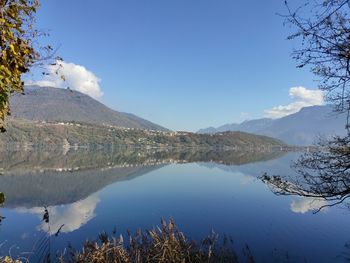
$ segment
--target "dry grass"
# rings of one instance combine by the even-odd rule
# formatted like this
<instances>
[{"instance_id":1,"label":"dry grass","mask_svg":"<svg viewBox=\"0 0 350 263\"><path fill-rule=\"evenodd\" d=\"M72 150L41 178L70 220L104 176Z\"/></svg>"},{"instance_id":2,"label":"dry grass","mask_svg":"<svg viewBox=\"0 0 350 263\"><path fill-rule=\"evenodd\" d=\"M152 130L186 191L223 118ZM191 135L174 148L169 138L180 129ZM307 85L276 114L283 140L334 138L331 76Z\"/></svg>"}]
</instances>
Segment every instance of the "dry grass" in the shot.
<instances>
[{"instance_id":1,"label":"dry grass","mask_svg":"<svg viewBox=\"0 0 350 263\"><path fill-rule=\"evenodd\" d=\"M198 244L192 240L187 239L183 233L179 231L172 219L168 222L162 220L161 225L149 231L138 231L134 234L128 233L128 238L126 241L121 234L118 238L115 230L111 238L105 233L100 234L97 241L86 241L81 251L77 251L70 247L65 249L64 253L57 257L50 255L50 249L45 248L46 254L41 253L37 260L33 258L21 258L14 260L9 257L0 257L0 263L10 263L35 262L41 262L48 263L52 261L62 263L163 263L175 263L224 262L237 263L241 262L251 263L255 262L247 246L243 251L244 260L241 261L233 249L233 241L225 237L220 243L217 234L213 233L204 239ZM35 257L39 253L33 253Z\"/></svg>"},{"instance_id":2,"label":"dry grass","mask_svg":"<svg viewBox=\"0 0 350 263\"><path fill-rule=\"evenodd\" d=\"M0 263L22 263L22 261L18 260L14 260L11 258L7 256L5 257L0 257Z\"/></svg>"},{"instance_id":3,"label":"dry grass","mask_svg":"<svg viewBox=\"0 0 350 263\"><path fill-rule=\"evenodd\" d=\"M100 234L99 241L87 241L81 251L71 251L67 252L58 259L63 263L67 262L82 263L88 262L91 263L107 263L111 262L122 263L167 262L171 263L184 262L191 262L195 263L200 262L241 262L232 248L232 241L226 238L219 245L218 236L214 233L205 239L198 245L193 241L187 239L182 232L179 231L172 219L168 223L162 220L161 226L149 231L138 231L133 235L128 233L129 240L126 242L122 236L116 237L115 231L111 239L106 233ZM248 247L244 249L245 258L244 262L250 263L254 262Z\"/></svg>"}]
</instances>

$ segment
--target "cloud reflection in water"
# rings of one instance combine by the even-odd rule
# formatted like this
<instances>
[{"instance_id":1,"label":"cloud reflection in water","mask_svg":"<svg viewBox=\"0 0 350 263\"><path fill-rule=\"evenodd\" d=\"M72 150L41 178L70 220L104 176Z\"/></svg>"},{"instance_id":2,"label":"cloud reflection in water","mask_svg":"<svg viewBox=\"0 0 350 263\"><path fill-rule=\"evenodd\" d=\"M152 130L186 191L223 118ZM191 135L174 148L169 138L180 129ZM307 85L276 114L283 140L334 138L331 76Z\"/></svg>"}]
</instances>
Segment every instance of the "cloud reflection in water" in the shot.
<instances>
[{"instance_id":1,"label":"cloud reflection in water","mask_svg":"<svg viewBox=\"0 0 350 263\"><path fill-rule=\"evenodd\" d=\"M95 211L97 205L100 201L97 195L91 195L85 199L78 201L68 205L48 207L48 210L50 218L50 230L47 223L43 222L38 226L38 229L46 232L54 235L60 228L60 232L64 233L68 233L77 230L81 227L87 223L96 216ZM16 210L20 212L27 213L37 214L41 219L44 213L44 208L38 207L28 209L26 208L17 208Z\"/></svg>"},{"instance_id":2,"label":"cloud reflection in water","mask_svg":"<svg viewBox=\"0 0 350 263\"><path fill-rule=\"evenodd\" d=\"M319 209L321 207L327 204L325 200L320 198L309 198L303 197L305 198L298 198L298 200L293 200L290 206L291 211L295 213L299 213L303 214L308 212L311 211L315 211ZM327 210L323 210L321 211L325 211Z\"/></svg>"}]
</instances>

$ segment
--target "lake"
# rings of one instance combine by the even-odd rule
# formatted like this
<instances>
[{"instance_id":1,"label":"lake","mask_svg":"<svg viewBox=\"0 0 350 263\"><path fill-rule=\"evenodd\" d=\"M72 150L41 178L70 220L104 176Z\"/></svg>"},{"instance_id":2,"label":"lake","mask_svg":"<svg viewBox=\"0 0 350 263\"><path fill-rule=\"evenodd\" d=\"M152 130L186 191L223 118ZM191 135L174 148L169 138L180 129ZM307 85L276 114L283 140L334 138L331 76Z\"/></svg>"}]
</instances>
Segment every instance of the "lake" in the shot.
<instances>
[{"instance_id":1,"label":"lake","mask_svg":"<svg viewBox=\"0 0 350 263\"><path fill-rule=\"evenodd\" d=\"M243 151L242 152L201 150L173 151L151 149L145 150L139 149L121 148L108 151L78 149L50 151L28 151L0 153L0 192L5 193L6 201L0 209L0 215L5 217L0 224L0 251L2 255L27 256L36 251L42 251L43 241L50 233L49 246L51 253L62 251L69 244L79 250L86 239L96 239L99 233L105 231L111 234L115 226L118 233L125 234L127 229L133 232L139 228L150 229L159 224L161 219L173 218L176 224L185 235L195 240L199 240L214 231L221 236L225 234L231 236L238 254L247 244L256 262L346 262L350 257L350 209L342 205L326 208L315 214L313 210L324 204L323 200L313 199L294 196L277 196L258 178L265 173L273 175L293 174L290 164L299 157L299 153ZM46 207L50 218L49 223L43 221ZM38 261L38 254L30 256L32 262Z\"/></svg>"}]
</instances>

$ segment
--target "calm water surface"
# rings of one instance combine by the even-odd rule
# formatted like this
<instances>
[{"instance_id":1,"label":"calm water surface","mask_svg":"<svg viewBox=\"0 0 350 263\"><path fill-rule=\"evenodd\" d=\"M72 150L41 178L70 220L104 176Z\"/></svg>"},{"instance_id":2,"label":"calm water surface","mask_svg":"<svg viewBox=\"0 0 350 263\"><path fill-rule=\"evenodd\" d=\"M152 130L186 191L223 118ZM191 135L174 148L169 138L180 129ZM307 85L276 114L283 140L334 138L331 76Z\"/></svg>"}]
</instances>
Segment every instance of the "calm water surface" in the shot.
<instances>
[{"instance_id":1,"label":"calm water surface","mask_svg":"<svg viewBox=\"0 0 350 263\"><path fill-rule=\"evenodd\" d=\"M1 153L0 190L7 198L0 211L0 215L5 217L0 226L0 253L16 256L27 256L34 251L38 250L44 237L51 233L50 248L51 252L60 251L69 244L79 249L86 238L95 239L101 231L112 232L116 226L118 233L124 233L128 229L135 232L137 228L149 229L158 224L161 218L174 218L175 222L186 235L199 241L213 230L217 233L230 235L234 240L234 245L238 253L247 244L257 262L346 262L350 255L350 210L344 206L328 208L314 215L313 210L322 205L324 201L291 196L276 196L258 177L265 172L272 174L284 174L293 173L290 167L291 162L299 156L295 153L220 152L205 151L168 152L121 149L114 152L73 150L66 152L23 152ZM51 220L48 224L42 221L46 206ZM32 255L31 260L35 262L37 257Z\"/></svg>"}]
</instances>

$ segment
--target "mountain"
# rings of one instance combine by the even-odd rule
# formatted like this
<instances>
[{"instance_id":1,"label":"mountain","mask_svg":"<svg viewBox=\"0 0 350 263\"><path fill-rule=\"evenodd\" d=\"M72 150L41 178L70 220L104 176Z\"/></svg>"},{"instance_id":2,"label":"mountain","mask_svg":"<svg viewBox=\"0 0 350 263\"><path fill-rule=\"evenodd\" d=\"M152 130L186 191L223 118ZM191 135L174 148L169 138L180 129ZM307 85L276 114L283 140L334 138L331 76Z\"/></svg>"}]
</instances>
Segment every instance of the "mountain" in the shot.
<instances>
[{"instance_id":1,"label":"mountain","mask_svg":"<svg viewBox=\"0 0 350 263\"><path fill-rule=\"evenodd\" d=\"M60 89L48 87L29 86L24 89L24 94L15 94L10 98L11 116L8 120L6 126L7 132L0 134L0 149L10 149L14 147L24 148L33 147L47 147L51 148L57 146L66 148L79 146L94 147L111 147L115 145L127 145L153 147L206 147L257 148L255 149L286 146L282 141L267 137L238 132L230 132L214 136L185 132L172 132L160 126L131 114L119 112L110 109L101 103L82 93L67 89Z\"/></svg>"},{"instance_id":2,"label":"mountain","mask_svg":"<svg viewBox=\"0 0 350 263\"><path fill-rule=\"evenodd\" d=\"M83 123L103 125L110 125L131 128L149 129L154 130L166 131L167 129L144 119L138 117L132 114L115 111L90 97L77 91L46 87L30 86L26 86L24 94L15 94L10 97L11 116L16 119L21 119L52 122L69 122L73 121Z\"/></svg>"},{"instance_id":3,"label":"mountain","mask_svg":"<svg viewBox=\"0 0 350 263\"><path fill-rule=\"evenodd\" d=\"M320 137L328 137L334 135L344 135L345 133L346 114L335 114L329 104L325 106L314 106L302 108L299 112L277 119L272 119L266 118L248 121L238 124L234 123L221 126L217 128L210 127L210 128L198 130L198 133L211 134L218 132L231 131L239 131L252 133L277 138L289 144L296 145L311 145Z\"/></svg>"},{"instance_id":4,"label":"mountain","mask_svg":"<svg viewBox=\"0 0 350 263\"><path fill-rule=\"evenodd\" d=\"M257 133L271 125L273 121L272 119L264 118L262 119L261 119L245 121L240 124L232 123L234 124L226 124L217 128L216 129L212 127L198 131L198 133L212 133L230 131L240 131L244 132Z\"/></svg>"}]
</instances>

